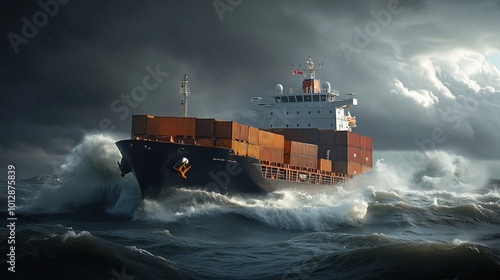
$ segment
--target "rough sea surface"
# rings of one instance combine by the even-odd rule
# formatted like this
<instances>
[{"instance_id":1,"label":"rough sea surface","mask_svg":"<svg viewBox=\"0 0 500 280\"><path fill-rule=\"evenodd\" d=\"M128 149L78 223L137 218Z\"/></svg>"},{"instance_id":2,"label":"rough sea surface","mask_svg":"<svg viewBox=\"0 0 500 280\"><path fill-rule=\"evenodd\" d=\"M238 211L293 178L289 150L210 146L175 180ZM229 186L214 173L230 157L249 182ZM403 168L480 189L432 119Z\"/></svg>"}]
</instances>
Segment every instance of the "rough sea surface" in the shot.
<instances>
[{"instance_id":1,"label":"rough sea surface","mask_svg":"<svg viewBox=\"0 0 500 280\"><path fill-rule=\"evenodd\" d=\"M427 164L410 176L402 177L396 172L397 168L380 161L372 171L357 177L345 185L331 188L316 193L278 192L259 197L227 195L182 188L159 200L142 200L137 183L131 174L121 179L115 163L120 156L113 139L102 136L88 136L68 157L67 162L53 174L16 182L16 273L8 271L9 264L3 263L0 279L282 279L500 279L500 183L477 171L464 158L442 152L427 153ZM9 233L4 225L0 231L2 235L1 252L4 260L9 248L5 238ZM1 208L7 210L7 194L5 190L1 194Z\"/></svg>"}]
</instances>

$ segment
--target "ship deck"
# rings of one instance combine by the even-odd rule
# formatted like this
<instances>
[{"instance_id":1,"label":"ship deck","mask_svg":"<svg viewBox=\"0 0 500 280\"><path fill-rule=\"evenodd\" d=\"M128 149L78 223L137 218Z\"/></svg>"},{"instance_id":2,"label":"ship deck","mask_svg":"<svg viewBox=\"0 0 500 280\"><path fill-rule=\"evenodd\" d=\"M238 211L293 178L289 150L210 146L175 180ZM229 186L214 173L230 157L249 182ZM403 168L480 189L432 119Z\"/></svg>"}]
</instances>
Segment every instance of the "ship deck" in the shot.
<instances>
[{"instance_id":1,"label":"ship deck","mask_svg":"<svg viewBox=\"0 0 500 280\"><path fill-rule=\"evenodd\" d=\"M262 170L262 174L264 178L271 179L281 180L314 184L329 185L333 185L343 183L351 177L347 175L343 174L304 167L292 166L288 164L284 164L280 163L265 161L260 161Z\"/></svg>"}]
</instances>

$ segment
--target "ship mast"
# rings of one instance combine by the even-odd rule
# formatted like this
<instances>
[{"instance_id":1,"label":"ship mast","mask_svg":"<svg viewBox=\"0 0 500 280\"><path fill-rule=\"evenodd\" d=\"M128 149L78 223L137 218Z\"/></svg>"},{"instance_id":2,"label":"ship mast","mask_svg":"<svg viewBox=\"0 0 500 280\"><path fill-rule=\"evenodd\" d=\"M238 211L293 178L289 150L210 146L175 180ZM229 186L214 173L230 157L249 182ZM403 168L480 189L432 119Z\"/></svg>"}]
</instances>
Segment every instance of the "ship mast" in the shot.
<instances>
[{"instance_id":1,"label":"ship mast","mask_svg":"<svg viewBox=\"0 0 500 280\"><path fill-rule=\"evenodd\" d=\"M185 74L181 81L181 83L180 92L183 97L181 104L183 107L183 116L186 117L187 117L188 112L187 101L188 103L187 98L189 95L190 94L188 86L188 78L187 74Z\"/></svg>"},{"instance_id":2,"label":"ship mast","mask_svg":"<svg viewBox=\"0 0 500 280\"><path fill-rule=\"evenodd\" d=\"M317 67L314 63L310 56L307 61L307 66L303 66L299 65L299 67L293 69L293 75L301 75L305 78L302 83L302 93L320 93L320 83L319 79L316 79L316 73L323 67L323 63L320 63Z\"/></svg>"},{"instance_id":3,"label":"ship mast","mask_svg":"<svg viewBox=\"0 0 500 280\"><path fill-rule=\"evenodd\" d=\"M293 69L293 74L304 75L305 80L306 79L315 79L316 73L318 71L323 68L323 63L321 63L317 66L316 67L311 57L310 56L306 62L307 66L303 67L304 66L299 65L299 67Z\"/></svg>"}]
</instances>

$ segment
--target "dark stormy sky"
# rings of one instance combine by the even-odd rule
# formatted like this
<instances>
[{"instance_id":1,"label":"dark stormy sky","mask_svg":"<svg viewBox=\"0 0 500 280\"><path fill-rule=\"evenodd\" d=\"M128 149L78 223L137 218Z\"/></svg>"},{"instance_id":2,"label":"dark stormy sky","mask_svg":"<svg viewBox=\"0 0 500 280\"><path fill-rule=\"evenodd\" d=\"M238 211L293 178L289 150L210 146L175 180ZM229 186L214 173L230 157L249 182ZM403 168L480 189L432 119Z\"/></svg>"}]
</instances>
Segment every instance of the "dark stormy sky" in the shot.
<instances>
[{"instance_id":1,"label":"dark stormy sky","mask_svg":"<svg viewBox=\"0 0 500 280\"><path fill-rule=\"evenodd\" d=\"M307 56L325 64L320 79L328 81L343 94L355 92L360 104L350 112L358 118L357 132L374 137L376 158L410 155L415 152L438 149L467 158L496 172L491 177L499 177L500 149L500 34L498 30L500 1L487 0L483 1L430 0L426 1L257 1L243 0L107 1L45 0L28 2L6 0L1 3L0 125L0 166L15 162L20 177L51 173L86 134L101 131L117 139L129 137L131 114L181 115L179 84L183 74L189 74L191 93L190 114L200 117L214 117L258 126L257 115L248 109L248 101L253 96L265 95L279 82L287 88L297 85L297 80L291 74L291 65L305 64ZM151 71L158 73L147 80L145 93L138 91Z\"/></svg>"}]
</instances>

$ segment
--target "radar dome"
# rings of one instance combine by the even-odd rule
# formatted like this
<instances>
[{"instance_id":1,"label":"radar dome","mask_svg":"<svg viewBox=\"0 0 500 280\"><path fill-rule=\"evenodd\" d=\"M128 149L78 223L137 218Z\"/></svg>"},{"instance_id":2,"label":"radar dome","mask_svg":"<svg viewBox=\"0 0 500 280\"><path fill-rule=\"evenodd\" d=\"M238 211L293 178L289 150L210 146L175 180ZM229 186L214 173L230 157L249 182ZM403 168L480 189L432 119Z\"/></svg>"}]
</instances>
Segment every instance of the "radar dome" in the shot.
<instances>
[{"instance_id":1,"label":"radar dome","mask_svg":"<svg viewBox=\"0 0 500 280\"><path fill-rule=\"evenodd\" d=\"M331 91L331 86L329 82L324 82L322 85L323 92L330 93Z\"/></svg>"},{"instance_id":2,"label":"radar dome","mask_svg":"<svg viewBox=\"0 0 500 280\"><path fill-rule=\"evenodd\" d=\"M283 86L281 84L277 84L275 87L276 92L281 93L283 92Z\"/></svg>"}]
</instances>

